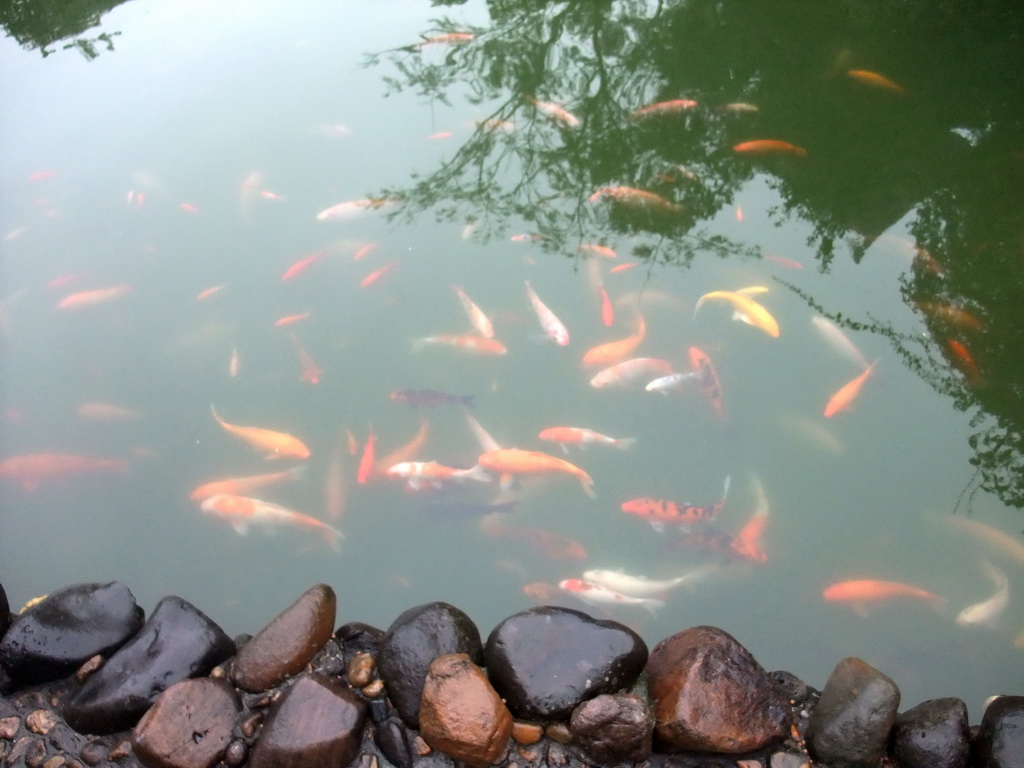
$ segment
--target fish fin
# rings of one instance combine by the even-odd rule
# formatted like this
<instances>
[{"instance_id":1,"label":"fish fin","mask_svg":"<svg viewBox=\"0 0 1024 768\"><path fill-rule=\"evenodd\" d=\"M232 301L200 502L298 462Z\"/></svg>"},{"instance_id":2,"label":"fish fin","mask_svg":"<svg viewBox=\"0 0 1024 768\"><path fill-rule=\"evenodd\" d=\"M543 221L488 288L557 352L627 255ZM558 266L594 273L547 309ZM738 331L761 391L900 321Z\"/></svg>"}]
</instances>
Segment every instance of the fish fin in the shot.
<instances>
[{"instance_id":1,"label":"fish fin","mask_svg":"<svg viewBox=\"0 0 1024 768\"><path fill-rule=\"evenodd\" d=\"M635 438L622 438L617 440L616 440L614 444L616 448L623 450L631 450L636 447L637 439Z\"/></svg>"},{"instance_id":2,"label":"fish fin","mask_svg":"<svg viewBox=\"0 0 1024 768\"><path fill-rule=\"evenodd\" d=\"M216 421L221 424L224 423L217 413L215 409L214 405L211 401L210 406L211 413Z\"/></svg>"},{"instance_id":3,"label":"fish fin","mask_svg":"<svg viewBox=\"0 0 1024 768\"><path fill-rule=\"evenodd\" d=\"M470 479L482 482L490 482L493 478L491 474L483 467L478 463L471 468L466 470L461 470L457 476L461 479Z\"/></svg>"},{"instance_id":4,"label":"fish fin","mask_svg":"<svg viewBox=\"0 0 1024 768\"><path fill-rule=\"evenodd\" d=\"M696 317L698 311L706 299L706 296L701 296L698 300L695 305L693 317Z\"/></svg>"},{"instance_id":5,"label":"fish fin","mask_svg":"<svg viewBox=\"0 0 1024 768\"><path fill-rule=\"evenodd\" d=\"M247 523L239 521L235 521L230 524L239 535L247 535L249 527Z\"/></svg>"},{"instance_id":6,"label":"fish fin","mask_svg":"<svg viewBox=\"0 0 1024 768\"><path fill-rule=\"evenodd\" d=\"M590 498L595 499L597 498L596 492L594 491L593 484L593 480L588 477L584 478L581 478L581 484L584 491Z\"/></svg>"},{"instance_id":7,"label":"fish fin","mask_svg":"<svg viewBox=\"0 0 1024 768\"><path fill-rule=\"evenodd\" d=\"M651 598L645 601L643 604L644 609L648 611L653 617L657 617L657 611L664 607L666 604L665 600Z\"/></svg>"},{"instance_id":8,"label":"fish fin","mask_svg":"<svg viewBox=\"0 0 1024 768\"><path fill-rule=\"evenodd\" d=\"M862 602L858 601L850 604L853 611L859 616L863 618L867 618L870 612L866 604Z\"/></svg>"},{"instance_id":9,"label":"fish fin","mask_svg":"<svg viewBox=\"0 0 1024 768\"><path fill-rule=\"evenodd\" d=\"M722 497L721 496L723 502L727 497L731 482L731 475L725 478L723 490Z\"/></svg>"},{"instance_id":10,"label":"fish fin","mask_svg":"<svg viewBox=\"0 0 1024 768\"><path fill-rule=\"evenodd\" d=\"M336 552L341 553L341 541L344 537L344 535L339 529L329 526L325 526L323 529L323 536L330 547Z\"/></svg>"},{"instance_id":11,"label":"fish fin","mask_svg":"<svg viewBox=\"0 0 1024 768\"><path fill-rule=\"evenodd\" d=\"M740 321L746 324L750 325L754 324L752 320L746 315L742 313L737 310L733 312L732 319L735 320Z\"/></svg>"},{"instance_id":12,"label":"fish fin","mask_svg":"<svg viewBox=\"0 0 1024 768\"><path fill-rule=\"evenodd\" d=\"M414 491L418 491L422 488L422 484L419 478L414 477L410 477L407 482L407 486Z\"/></svg>"},{"instance_id":13,"label":"fish fin","mask_svg":"<svg viewBox=\"0 0 1024 768\"><path fill-rule=\"evenodd\" d=\"M564 455L569 455L569 450L568 446L564 443L559 443L560 447Z\"/></svg>"},{"instance_id":14,"label":"fish fin","mask_svg":"<svg viewBox=\"0 0 1024 768\"><path fill-rule=\"evenodd\" d=\"M665 529L665 524L660 521L651 521L650 524L655 531L659 533L664 533Z\"/></svg>"},{"instance_id":15,"label":"fish fin","mask_svg":"<svg viewBox=\"0 0 1024 768\"><path fill-rule=\"evenodd\" d=\"M500 477L499 487L503 490L508 490L514 487L515 481L515 476L510 473L503 473Z\"/></svg>"}]
</instances>

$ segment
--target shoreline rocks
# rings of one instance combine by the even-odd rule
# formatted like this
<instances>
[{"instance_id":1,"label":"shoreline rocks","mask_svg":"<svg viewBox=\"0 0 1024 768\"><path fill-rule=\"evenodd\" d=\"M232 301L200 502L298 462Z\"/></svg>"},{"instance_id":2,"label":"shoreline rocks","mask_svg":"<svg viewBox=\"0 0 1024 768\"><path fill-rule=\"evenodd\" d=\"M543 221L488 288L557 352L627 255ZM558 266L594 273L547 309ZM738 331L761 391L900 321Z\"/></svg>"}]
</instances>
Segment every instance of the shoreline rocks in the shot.
<instances>
[{"instance_id":1,"label":"shoreline rocks","mask_svg":"<svg viewBox=\"0 0 1024 768\"><path fill-rule=\"evenodd\" d=\"M932 699L898 714L899 690L892 680L855 657L840 661L820 693L786 671L766 672L734 637L715 627L691 627L661 641L650 652L636 633L613 621L598 621L580 611L544 606L507 617L481 642L479 630L467 615L447 603L431 603L404 611L386 631L352 621L333 630L337 600L329 585L315 585L254 635L229 639L215 622L179 597L163 598L147 621L125 585L113 583L69 586L12 617L0 592L0 767L5 768L292 768L455 768L460 764L476 768L586 768L590 766L796 768L819 761L833 768L889 765L997 768L1024 765L1024 696L995 698L972 738L962 700Z\"/></svg>"}]
</instances>

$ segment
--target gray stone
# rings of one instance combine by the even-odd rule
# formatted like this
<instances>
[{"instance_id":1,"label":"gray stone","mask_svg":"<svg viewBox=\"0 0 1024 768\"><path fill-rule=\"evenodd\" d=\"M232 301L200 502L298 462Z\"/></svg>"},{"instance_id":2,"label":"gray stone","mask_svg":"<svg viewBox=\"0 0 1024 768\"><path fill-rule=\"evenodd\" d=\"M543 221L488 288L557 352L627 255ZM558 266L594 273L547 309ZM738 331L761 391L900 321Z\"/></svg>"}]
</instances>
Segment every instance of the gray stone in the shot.
<instances>
[{"instance_id":1,"label":"gray stone","mask_svg":"<svg viewBox=\"0 0 1024 768\"><path fill-rule=\"evenodd\" d=\"M968 713L964 702L956 698L943 698L925 701L901 714L896 718L891 735L891 752L903 768L965 768L970 754Z\"/></svg>"},{"instance_id":2,"label":"gray stone","mask_svg":"<svg viewBox=\"0 0 1024 768\"><path fill-rule=\"evenodd\" d=\"M807 742L812 756L834 768L876 768L885 752L891 728L895 720L900 698L899 690L893 681L860 659L850 657L839 662L830 675L808 725Z\"/></svg>"},{"instance_id":3,"label":"gray stone","mask_svg":"<svg viewBox=\"0 0 1024 768\"><path fill-rule=\"evenodd\" d=\"M581 704L573 712L569 725L574 744L584 751L591 759L598 763L638 762L651 756L654 716L645 700L633 694L603 694Z\"/></svg>"},{"instance_id":4,"label":"gray stone","mask_svg":"<svg viewBox=\"0 0 1024 768\"><path fill-rule=\"evenodd\" d=\"M992 701L985 710L974 743L975 750L973 767L978 768L1024 768L1024 696L1000 696Z\"/></svg>"}]
</instances>

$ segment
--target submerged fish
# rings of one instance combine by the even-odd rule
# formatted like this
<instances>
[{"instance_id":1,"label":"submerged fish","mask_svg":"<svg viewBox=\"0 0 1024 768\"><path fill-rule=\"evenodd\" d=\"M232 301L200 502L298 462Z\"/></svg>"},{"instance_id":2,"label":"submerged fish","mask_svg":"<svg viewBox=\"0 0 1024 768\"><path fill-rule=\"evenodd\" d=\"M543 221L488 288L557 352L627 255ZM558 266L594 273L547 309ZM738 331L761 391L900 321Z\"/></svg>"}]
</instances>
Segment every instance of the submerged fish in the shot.
<instances>
[{"instance_id":1,"label":"submerged fish","mask_svg":"<svg viewBox=\"0 0 1024 768\"><path fill-rule=\"evenodd\" d=\"M448 346L472 354L499 356L506 354L507 350L505 346L497 340L474 334L443 334L416 339L412 343L413 351L417 351L428 345L437 345Z\"/></svg>"},{"instance_id":2,"label":"submerged fish","mask_svg":"<svg viewBox=\"0 0 1024 768\"><path fill-rule=\"evenodd\" d=\"M808 153L806 149L783 140L766 139L743 142L732 147L734 151L742 154L757 155L785 154L806 159Z\"/></svg>"},{"instance_id":3,"label":"submerged fish","mask_svg":"<svg viewBox=\"0 0 1024 768\"><path fill-rule=\"evenodd\" d=\"M649 579L645 577L632 575L616 570L591 569L583 572L583 579L589 583L608 588L632 597L650 597L686 585L690 585L702 579L709 573L717 568L717 566L707 566L692 571L675 578L660 580Z\"/></svg>"},{"instance_id":4,"label":"submerged fish","mask_svg":"<svg viewBox=\"0 0 1024 768\"><path fill-rule=\"evenodd\" d=\"M125 472L127 463L121 459L102 459L78 455L54 453L17 454L0 461L0 479L7 479L17 482L24 491L33 493L45 482L65 480L71 476L99 472Z\"/></svg>"},{"instance_id":5,"label":"submerged fish","mask_svg":"<svg viewBox=\"0 0 1024 768\"><path fill-rule=\"evenodd\" d=\"M498 503L477 503L446 500L438 500L422 506L418 509L422 514L435 519L469 519L481 517L494 513L508 513L514 511L519 502L515 500Z\"/></svg>"},{"instance_id":6,"label":"submerged fish","mask_svg":"<svg viewBox=\"0 0 1024 768\"><path fill-rule=\"evenodd\" d=\"M340 542L344 535L340 530L311 516L263 500L230 494L218 494L205 499L201 505L202 511L227 520L239 534L246 534L250 525L255 525L270 529L282 526L311 530L319 533L333 550L340 552Z\"/></svg>"},{"instance_id":7,"label":"submerged fish","mask_svg":"<svg viewBox=\"0 0 1024 768\"><path fill-rule=\"evenodd\" d=\"M736 318L761 330L773 338L778 338L780 334L778 323L772 315L760 304L745 293L740 291L714 291L702 295L695 305L694 316L703 304L709 300L724 300L733 306Z\"/></svg>"},{"instance_id":8,"label":"submerged fish","mask_svg":"<svg viewBox=\"0 0 1024 768\"><path fill-rule=\"evenodd\" d=\"M566 427L553 427L542 430L538 435L540 439L558 443L566 453L569 444L584 447L589 444L599 444L612 446L624 450L632 449L636 442L636 438L613 438L586 428Z\"/></svg>"},{"instance_id":9,"label":"submerged fish","mask_svg":"<svg viewBox=\"0 0 1024 768\"><path fill-rule=\"evenodd\" d=\"M862 612L866 603L886 601L896 598L906 597L925 601L939 609L943 608L947 600L928 591L907 583L869 579L837 582L823 590L823 597L830 602L841 602L851 604Z\"/></svg>"},{"instance_id":10,"label":"submerged fish","mask_svg":"<svg viewBox=\"0 0 1024 768\"><path fill-rule=\"evenodd\" d=\"M634 498L622 503L621 509L624 513L649 522L659 532L664 530L666 526L687 526L701 522L707 522L715 519L725 504L730 484L731 478L726 476L722 497L712 505L700 506L682 502L644 497Z\"/></svg>"},{"instance_id":11,"label":"submerged fish","mask_svg":"<svg viewBox=\"0 0 1024 768\"><path fill-rule=\"evenodd\" d=\"M219 494L246 495L260 488L277 483L302 477L305 472L305 467L301 465L285 471L248 476L227 478L202 484L192 491L189 498L194 501L202 501L208 498Z\"/></svg>"},{"instance_id":12,"label":"submerged fish","mask_svg":"<svg viewBox=\"0 0 1024 768\"><path fill-rule=\"evenodd\" d=\"M863 372L839 389L828 401L824 410L824 416L828 418L843 410L849 410L853 401L859 393L863 385L879 361L875 359Z\"/></svg>"},{"instance_id":13,"label":"submerged fish","mask_svg":"<svg viewBox=\"0 0 1024 768\"><path fill-rule=\"evenodd\" d=\"M591 497L595 497L592 478L583 470L567 461L544 453L513 448L488 451L478 457L479 465L498 474L520 475L557 474L568 474L578 479L585 492Z\"/></svg>"},{"instance_id":14,"label":"submerged fish","mask_svg":"<svg viewBox=\"0 0 1024 768\"><path fill-rule=\"evenodd\" d=\"M560 346L566 346L569 342L569 334L565 326L559 319L541 300L527 279L525 285L527 294L546 336Z\"/></svg>"},{"instance_id":15,"label":"submerged fish","mask_svg":"<svg viewBox=\"0 0 1024 768\"><path fill-rule=\"evenodd\" d=\"M1009 603L1009 582L1007 576L987 561L983 561L983 567L995 586L996 590L992 596L980 602L964 608L957 616L956 623L961 626L978 625L985 625L992 626L1004 611Z\"/></svg>"},{"instance_id":16,"label":"submerged fish","mask_svg":"<svg viewBox=\"0 0 1024 768\"><path fill-rule=\"evenodd\" d=\"M631 605L641 607L653 614L666 604L662 599L633 597L614 590L585 580L572 578L560 581L558 585L560 589L570 593L584 602L597 605Z\"/></svg>"},{"instance_id":17,"label":"submerged fish","mask_svg":"<svg viewBox=\"0 0 1024 768\"><path fill-rule=\"evenodd\" d=\"M310 451L301 440L289 434L258 427L238 426L222 420L211 403L211 412L214 418L223 429L230 434L248 444L255 450L264 452L267 459L288 458L304 459L310 457Z\"/></svg>"},{"instance_id":18,"label":"submerged fish","mask_svg":"<svg viewBox=\"0 0 1024 768\"><path fill-rule=\"evenodd\" d=\"M434 407L447 404L460 404L474 407L474 395L454 395L432 389L404 389L390 393L390 400L415 407Z\"/></svg>"},{"instance_id":19,"label":"submerged fish","mask_svg":"<svg viewBox=\"0 0 1024 768\"><path fill-rule=\"evenodd\" d=\"M647 381L660 376L666 376L673 373L672 364L666 360L654 358L633 358L613 365L598 372L590 381L590 386L596 388L602 388L614 386L623 387L628 387L639 381Z\"/></svg>"}]
</instances>

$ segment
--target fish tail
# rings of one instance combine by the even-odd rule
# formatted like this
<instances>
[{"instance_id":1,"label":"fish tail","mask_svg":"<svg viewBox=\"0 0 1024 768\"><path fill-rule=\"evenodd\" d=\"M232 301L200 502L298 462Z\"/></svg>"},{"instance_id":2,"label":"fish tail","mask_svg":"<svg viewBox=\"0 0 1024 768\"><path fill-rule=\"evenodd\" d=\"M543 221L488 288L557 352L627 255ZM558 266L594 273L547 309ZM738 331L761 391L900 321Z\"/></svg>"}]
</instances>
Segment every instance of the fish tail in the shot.
<instances>
[{"instance_id":1,"label":"fish tail","mask_svg":"<svg viewBox=\"0 0 1024 768\"><path fill-rule=\"evenodd\" d=\"M721 496L723 503L727 497L731 482L731 475L725 478L722 497Z\"/></svg>"},{"instance_id":2,"label":"fish tail","mask_svg":"<svg viewBox=\"0 0 1024 768\"><path fill-rule=\"evenodd\" d=\"M597 497L593 487L594 483L592 478L584 472L581 475L579 479L584 492L592 499L596 499Z\"/></svg>"},{"instance_id":3,"label":"fish tail","mask_svg":"<svg viewBox=\"0 0 1024 768\"><path fill-rule=\"evenodd\" d=\"M341 541L344 537L344 534L338 529L325 524L322 530L322 535L329 546L336 552L341 553Z\"/></svg>"},{"instance_id":4,"label":"fish tail","mask_svg":"<svg viewBox=\"0 0 1024 768\"><path fill-rule=\"evenodd\" d=\"M472 468L465 470L460 470L456 476L461 479L469 479L481 482L489 482L493 480L493 476L480 464L476 464Z\"/></svg>"},{"instance_id":5,"label":"fish tail","mask_svg":"<svg viewBox=\"0 0 1024 768\"><path fill-rule=\"evenodd\" d=\"M631 450L635 448L637 442L637 438L622 438L614 441L614 446L622 450Z\"/></svg>"},{"instance_id":6,"label":"fish tail","mask_svg":"<svg viewBox=\"0 0 1024 768\"><path fill-rule=\"evenodd\" d=\"M707 298L706 296L701 296L698 300L695 305L693 317L696 317L698 311Z\"/></svg>"},{"instance_id":7,"label":"fish tail","mask_svg":"<svg viewBox=\"0 0 1024 768\"><path fill-rule=\"evenodd\" d=\"M220 424L224 424L223 420L220 418L216 411L213 403L211 401L210 406L211 412L215 420Z\"/></svg>"},{"instance_id":8,"label":"fish tail","mask_svg":"<svg viewBox=\"0 0 1024 768\"><path fill-rule=\"evenodd\" d=\"M651 598L644 601L643 606L653 617L657 618L657 611L664 607L666 604L665 600Z\"/></svg>"}]
</instances>

